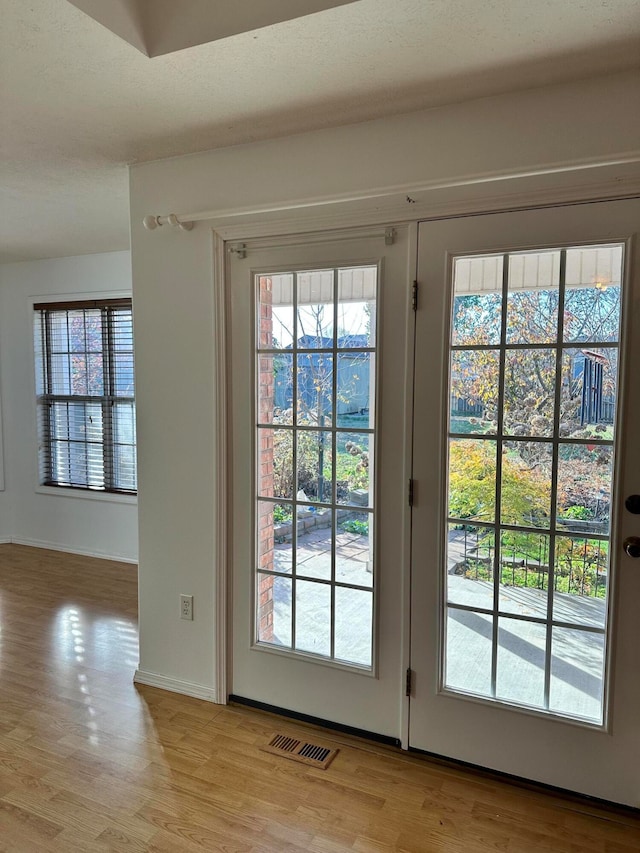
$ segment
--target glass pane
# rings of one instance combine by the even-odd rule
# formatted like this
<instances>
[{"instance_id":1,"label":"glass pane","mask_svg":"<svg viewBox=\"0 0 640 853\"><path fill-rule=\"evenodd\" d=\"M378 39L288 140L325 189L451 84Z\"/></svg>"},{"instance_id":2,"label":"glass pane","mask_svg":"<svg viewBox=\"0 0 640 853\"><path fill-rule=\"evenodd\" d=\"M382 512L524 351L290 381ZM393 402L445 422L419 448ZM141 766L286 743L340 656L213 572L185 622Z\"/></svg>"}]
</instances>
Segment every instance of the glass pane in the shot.
<instances>
[{"instance_id":1,"label":"glass pane","mask_svg":"<svg viewBox=\"0 0 640 853\"><path fill-rule=\"evenodd\" d=\"M445 675L445 687L485 696L491 696L492 623L492 616L449 607L447 617L446 666Z\"/></svg>"},{"instance_id":2,"label":"glass pane","mask_svg":"<svg viewBox=\"0 0 640 853\"><path fill-rule=\"evenodd\" d=\"M556 349L529 350L508 350L505 355L504 412L504 431L506 435L548 437L553 435L556 382Z\"/></svg>"},{"instance_id":3,"label":"glass pane","mask_svg":"<svg viewBox=\"0 0 640 853\"><path fill-rule=\"evenodd\" d=\"M113 349L117 352L133 352L133 329L131 309L115 309L111 315L113 340ZM96 318L86 317L87 338L90 352L96 350L100 351L102 347L98 345L99 341L98 336L99 326L96 322Z\"/></svg>"},{"instance_id":4,"label":"glass pane","mask_svg":"<svg viewBox=\"0 0 640 853\"><path fill-rule=\"evenodd\" d=\"M49 314L49 327L50 347L52 353L69 353L69 339L67 317L67 311L64 312L53 312Z\"/></svg>"},{"instance_id":5,"label":"glass pane","mask_svg":"<svg viewBox=\"0 0 640 853\"><path fill-rule=\"evenodd\" d=\"M74 403L53 403L50 408L51 415L50 426L53 438L70 439L76 441L102 441L102 407L96 404Z\"/></svg>"},{"instance_id":6,"label":"glass pane","mask_svg":"<svg viewBox=\"0 0 640 853\"><path fill-rule=\"evenodd\" d=\"M338 355L337 363L337 390L336 411L339 426L350 426L354 428L361 426L368 428L373 426L375 414L375 354L371 353L351 352Z\"/></svg>"},{"instance_id":7,"label":"glass pane","mask_svg":"<svg viewBox=\"0 0 640 853\"><path fill-rule=\"evenodd\" d=\"M608 586L609 548L609 541L567 536L558 536L556 540L556 556L554 586L554 621L586 625L603 628L606 620L606 602Z\"/></svg>"},{"instance_id":8,"label":"glass pane","mask_svg":"<svg viewBox=\"0 0 640 853\"><path fill-rule=\"evenodd\" d=\"M88 394L102 396L104 393L104 384L103 361L102 354L90 354L87 356L88 386ZM133 396L133 360L131 356L131 369L130 376L126 379L130 384L130 394L127 396ZM125 378L118 375L116 378L116 383Z\"/></svg>"},{"instance_id":9,"label":"glass pane","mask_svg":"<svg viewBox=\"0 0 640 853\"><path fill-rule=\"evenodd\" d=\"M293 285L293 274L287 273L267 276L257 276L258 325L257 332L257 345L259 349L284 349L291 348L294 338Z\"/></svg>"},{"instance_id":10,"label":"glass pane","mask_svg":"<svg viewBox=\"0 0 640 853\"><path fill-rule=\"evenodd\" d=\"M87 448L85 444L73 442L69 444L69 482L78 485L83 485L89 483Z\"/></svg>"},{"instance_id":11,"label":"glass pane","mask_svg":"<svg viewBox=\"0 0 640 853\"><path fill-rule=\"evenodd\" d=\"M558 495L557 528L582 533L608 534L611 499L613 451L612 447L593 444L584 445L560 445L558 463Z\"/></svg>"},{"instance_id":12,"label":"glass pane","mask_svg":"<svg viewBox=\"0 0 640 853\"><path fill-rule=\"evenodd\" d=\"M604 655L604 634L561 628L553 628L552 641L550 696L550 709L565 714L600 722L602 718Z\"/></svg>"},{"instance_id":13,"label":"glass pane","mask_svg":"<svg viewBox=\"0 0 640 853\"><path fill-rule=\"evenodd\" d=\"M258 574L257 579L258 608L257 613L257 635L258 641L290 648L292 639L292 579L281 576L277 577L270 575Z\"/></svg>"},{"instance_id":14,"label":"glass pane","mask_svg":"<svg viewBox=\"0 0 640 853\"><path fill-rule=\"evenodd\" d=\"M59 441L53 440L51 443L51 465L52 481L62 484L70 484L71 480L70 469L70 456L69 443L65 441Z\"/></svg>"},{"instance_id":15,"label":"glass pane","mask_svg":"<svg viewBox=\"0 0 640 853\"><path fill-rule=\"evenodd\" d=\"M73 353L70 357L71 385L71 393L75 395L81 395L85 396L89 393L87 364L87 357L83 354L77 354Z\"/></svg>"},{"instance_id":16,"label":"glass pane","mask_svg":"<svg viewBox=\"0 0 640 853\"><path fill-rule=\"evenodd\" d=\"M132 403L126 403L122 402L114 405L112 409L113 413L113 431L114 441L121 444L135 444L136 437L135 410L135 405ZM100 419L100 428L101 426L101 406L87 406L87 410L90 414L93 420L97 415Z\"/></svg>"},{"instance_id":17,"label":"glass pane","mask_svg":"<svg viewBox=\"0 0 640 853\"><path fill-rule=\"evenodd\" d=\"M322 353L302 353L297 355L297 424L302 425L332 427L333 409L333 355Z\"/></svg>"},{"instance_id":18,"label":"glass pane","mask_svg":"<svg viewBox=\"0 0 640 853\"><path fill-rule=\"evenodd\" d=\"M263 497L278 497L292 499L294 486L293 467L293 434L292 430L260 428L257 435L258 449L258 464L257 468L258 494Z\"/></svg>"},{"instance_id":19,"label":"glass pane","mask_svg":"<svg viewBox=\"0 0 640 853\"><path fill-rule=\"evenodd\" d=\"M556 341L558 333L558 322L560 251L545 251L509 255L509 290L507 300L507 343L548 343Z\"/></svg>"},{"instance_id":20,"label":"glass pane","mask_svg":"<svg viewBox=\"0 0 640 853\"><path fill-rule=\"evenodd\" d=\"M79 429L82 436L84 428L84 419L73 406L70 414L68 404L64 403L53 403L50 408L50 426L52 437L62 439L67 439L71 437L72 429L75 437ZM80 422L78 425L78 418Z\"/></svg>"},{"instance_id":21,"label":"glass pane","mask_svg":"<svg viewBox=\"0 0 640 853\"><path fill-rule=\"evenodd\" d=\"M45 393L45 367L44 352L43 329L43 321L42 314L37 311L34 314L34 339L33 337L34 351L35 379L36 395L39 396Z\"/></svg>"},{"instance_id":22,"label":"glass pane","mask_svg":"<svg viewBox=\"0 0 640 853\"><path fill-rule=\"evenodd\" d=\"M619 336L621 301L621 288L623 249L621 245L576 248L567 250L565 309L564 316L564 341L589 342L617 341Z\"/></svg>"},{"instance_id":23,"label":"glass pane","mask_svg":"<svg viewBox=\"0 0 640 853\"><path fill-rule=\"evenodd\" d=\"M372 666L373 612L373 595L371 591L335 587L335 657L340 660L368 667Z\"/></svg>"},{"instance_id":24,"label":"glass pane","mask_svg":"<svg viewBox=\"0 0 640 853\"><path fill-rule=\"evenodd\" d=\"M356 512L349 510L337 510L337 517L335 579L340 582L360 586L369 587L373 586L373 517L372 513Z\"/></svg>"},{"instance_id":25,"label":"glass pane","mask_svg":"<svg viewBox=\"0 0 640 853\"><path fill-rule=\"evenodd\" d=\"M348 433L338 432L336 436L336 503L357 506L373 506L373 494L370 482L370 472L374 457L374 438L372 434L362 433Z\"/></svg>"},{"instance_id":26,"label":"glass pane","mask_svg":"<svg viewBox=\"0 0 640 853\"><path fill-rule=\"evenodd\" d=\"M331 349L334 344L334 308L333 285L334 277L333 270L315 270L308 272L299 272L297 278L297 347L303 349Z\"/></svg>"},{"instance_id":27,"label":"glass pane","mask_svg":"<svg viewBox=\"0 0 640 853\"><path fill-rule=\"evenodd\" d=\"M113 360L113 393L117 396L134 397L134 361L132 353L119 353L114 355Z\"/></svg>"},{"instance_id":28,"label":"glass pane","mask_svg":"<svg viewBox=\"0 0 640 853\"><path fill-rule=\"evenodd\" d=\"M100 488L104 487L104 462L103 449L101 445L91 444L85 445L87 478L86 483L87 485ZM116 457L114 461L116 466L118 465L117 450L113 453ZM130 449L126 448L127 452Z\"/></svg>"},{"instance_id":29,"label":"glass pane","mask_svg":"<svg viewBox=\"0 0 640 853\"><path fill-rule=\"evenodd\" d=\"M49 393L60 395L68 395L72 393L71 388L71 371L70 356L66 354L52 354L50 362Z\"/></svg>"},{"instance_id":30,"label":"glass pane","mask_svg":"<svg viewBox=\"0 0 640 853\"><path fill-rule=\"evenodd\" d=\"M292 504L277 504L265 501L257 501L258 548L257 558L258 562L258 568L263 570L291 574L292 568Z\"/></svg>"},{"instance_id":31,"label":"glass pane","mask_svg":"<svg viewBox=\"0 0 640 853\"><path fill-rule=\"evenodd\" d=\"M256 369L257 417L258 570L295 574L292 624L298 626L294 647L306 652L331 656L330 630L336 619L349 620L349 600L345 599L342 617L332 612L336 582L364 588L373 587L373 515L362 508L370 509L373 499L373 432L375 413L376 362L373 347L376 337L376 313L377 267L372 265L333 270L319 270L256 277ZM369 624L367 646L349 651L352 660L371 666L371 628Z\"/></svg>"},{"instance_id":32,"label":"glass pane","mask_svg":"<svg viewBox=\"0 0 640 853\"><path fill-rule=\"evenodd\" d=\"M545 625L507 618L498 618L498 641L496 687L496 697L502 699L535 707L544 707L545 658L547 629Z\"/></svg>"},{"instance_id":33,"label":"glass pane","mask_svg":"<svg viewBox=\"0 0 640 853\"><path fill-rule=\"evenodd\" d=\"M258 423L293 424L293 355L279 354L259 355L257 361L257 391Z\"/></svg>"},{"instance_id":34,"label":"glass pane","mask_svg":"<svg viewBox=\"0 0 640 853\"><path fill-rule=\"evenodd\" d=\"M449 443L449 516L453 518L493 522L495 515L496 461L496 442L491 440L451 439Z\"/></svg>"},{"instance_id":35,"label":"glass pane","mask_svg":"<svg viewBox=\"0 0 640 853\"><path fill-rule=\"evenodd\" d=\"M532 617L546 618L548 607L548 585L550 558L550 539L549 535L517 531L503 530L501 536L500 562L501 566L499 594L499 611Z\"/></svg>"},{"instance_id":36,"label":"glass pane","mask_svg":"<svg viewBox=\"0 0 640 853\"><path fill-rule=\"evenodd\" d=\"M376 314L377 268L374 266L343 269L338 271L338 319L337 348L362 347L374 347L376 339Z\"/></svg>"},{"instance_id":37,"label":"glass pane","mask_svg":"<svg viewBox=\"0 0 640 853\"><path fill-rule=\"evenodd\" d=\"M332 572L333 517L333 511L329 509L318 510L314 507L297 506L297 515L296 571L298 575L319 579L330 580Z\"/></svg>"},{"instance_id":38,"label":"glass pane","mask_svg":"<svg viewBox=\"0 0 640 853\"><path fill-rule=\"evenodd\" d=\"M456 350L451 353L450 433L495 433L498 402L499 350L486 350L476 351Z\"/></svg>"},{"instance_id":39,"label":"glass pane","mask_svg":"<svg viewBox=\"0 0 640 853\"><path fill-rule=\"evenodd\" d=\"M490 255L485 257L455 258L453 274L454 286L454 297L452 321L452 342L453 346L468 345L499 345L501 335L503 255Z\"/></svg>"},{"instance_id":40,"label":"glass pane","mask_svg":"<svg viewBox=\"0 0 640 853\"><path fill-rule=\"evenodd\" d=\"M332 499L333 468L332 463L332 432L313 430L302 430L297 432L297 482L296 497L299 502L330 503Z\"/></svg>"},{"instance_id":41,"label":"glass pane","mask_svg":"<svg viewBox=\"0 0 640 853\"><path fill-rule=\"evenodd\" d=\"M549 527L551 511L551 475L553 452L551 443L527 442L505 442L503 446L501 483L501 522L506 524L545 528Z\"/></svg>"},{"instance_id":42,"label":"glass pane","mask_svg":"<svg viewBox=\"0 0 640 853\"><path fill-rule=\"evenodd\" d=\"M325 656L331 656L331 585L311 581L297 580L296 589L295 649Z\"/></svg>"},{"instance_id":43,"label":"glass pane","mask_svg":"<svg viewBox=\"0 0 640 853\"><path fill-rule=\"evenodd\" d=\"M493 584L495 553L495 533L490 529L468 525L458 525L450 524L448 529L447 558L447 602L486 609L493 610Z\"/></svg>"},{"instance_id":44,"label":"glass pane","mask_svg":"<svg viewBox=\"0 0 640 853\"><path fill-rule=\"evenodd\" d=\"M68 313L68 331L69 347L71 352L86 352L88 349L88 344L85 323L85 316L89 317L93 314L94 321L100 318L100 311L95 312L80 310L70 310Z\"/></svg>"},{"instance_id":45,"label":"glass pane","mask_svg":"<svg viewBox=\"0 0 640 853\"><path fill-rule=\"evenodd\" d=\"M135 490L137 481L136 472L136 450L135 446L123 445L114 445L114 487L127 490Z\"/></svg>"},{"instance_id":46,"label":"glass pane","mask_svg":"<svg viewBox=\"0 0 640 853\"><path fill-rule=\"evenodd\" d=\"M617 392L618 352L616 347L595 349L572 349L564 351L559 432L561 437L585 438L594 437L609 440L613 440Z\"/></svg>"}]
</instances>

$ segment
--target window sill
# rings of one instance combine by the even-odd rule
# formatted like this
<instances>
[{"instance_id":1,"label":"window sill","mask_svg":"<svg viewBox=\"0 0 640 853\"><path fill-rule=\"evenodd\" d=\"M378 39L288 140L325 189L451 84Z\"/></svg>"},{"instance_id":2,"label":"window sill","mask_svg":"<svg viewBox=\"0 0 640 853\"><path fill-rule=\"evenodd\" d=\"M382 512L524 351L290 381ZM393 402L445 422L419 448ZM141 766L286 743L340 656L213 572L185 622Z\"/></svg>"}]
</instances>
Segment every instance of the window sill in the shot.
<instances>
[{"instance_id":1,"label":"window sill","mask_svg":"<svg viewBox=\"0 0 640 853\"><path fill-rule=\"evenodd\" d=\"M37 486L35 490L37 494L50 495L68 498L89 500L90 501L108 502L132 505L137 505L137 495L121 494L116 493L63 487Z\"/></svg>"}]
</instances>

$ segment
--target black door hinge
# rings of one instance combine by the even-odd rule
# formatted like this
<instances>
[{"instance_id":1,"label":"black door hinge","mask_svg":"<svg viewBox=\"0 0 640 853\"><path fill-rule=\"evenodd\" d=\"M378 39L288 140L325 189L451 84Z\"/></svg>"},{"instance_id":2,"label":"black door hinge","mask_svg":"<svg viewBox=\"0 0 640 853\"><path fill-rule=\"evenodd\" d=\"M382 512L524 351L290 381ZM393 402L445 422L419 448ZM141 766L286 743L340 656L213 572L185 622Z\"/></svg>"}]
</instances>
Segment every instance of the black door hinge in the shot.
<instances>
[{"instance_id":1,"label":"black door hinge","mask_svg":"<svg viewBox=\"0 0 640 853\"><path fill-rule=\"evenodd\" d=\"M418 284L417 280L414 280L412 286L412 309L414 312L417 311L418 305Z\"/></svg>"},{"instance_id":2,"label":"black door hinge","mask_svg":"<svg viewBox=\"0 0 640 853\"><path fill-rule=\"evenodd\" d=\"M411 668L407 668L406 672L405 693L406 697L410 697L412 693L413 681L412 676L412 672Z\"/></svg>"},{"instance_id":3,"label":"black door hinge","mask_svg":"<svg viewBox=\"0 0 640 853\"><path fill-rule=\"evenodd\" d=\"M409 478L408 485L408 504L411 508L414 503L414 480Z\"/></svg>"}]
</instances>

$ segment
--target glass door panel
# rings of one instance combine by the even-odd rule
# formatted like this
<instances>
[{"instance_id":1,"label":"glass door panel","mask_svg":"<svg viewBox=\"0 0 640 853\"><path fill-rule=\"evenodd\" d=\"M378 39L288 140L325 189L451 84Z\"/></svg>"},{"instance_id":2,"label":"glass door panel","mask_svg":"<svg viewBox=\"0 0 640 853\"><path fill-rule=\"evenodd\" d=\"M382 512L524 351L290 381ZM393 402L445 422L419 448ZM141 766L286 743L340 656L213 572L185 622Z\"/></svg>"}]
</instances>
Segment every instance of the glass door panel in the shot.
<instances>
[{"instance_id":1,"label":"glass door panel","mask_svg":"<svg viewBox=\"0 0 640 853\"><path fill-rule=\"evenodd\" d=\"M609 571L609 512L612 488L617 356L619 341L623 245L613 244L453 258L449 401L449 496L447 582L447 641L444 648L444 688L602 723L606 605ZM476 641L491 658L490 674L479 689L476 677L462 678L456 660L462 636L479 615L485 617L463 643L466 650ZM557 685L560 671L566 674L564 693ZM591 698L584 702L580 694L586 691Z\"/></svg>"},{"instance_id":2,"label":"glass door panel","mask_svg":"<svg viewBox=\"0 0 640 853\"><path fill-rule=\"evenodd\" d=\"M257 572L256 620L258 642L371 669L373 660L374 565L374 457L376 368L375 326L378 280L378 266L371 266L256 274L256 391L258 403L256 432ZM276 602L274 583L283 561L292 580L279 588L279 598ZM282 636L275 629L274 612L277 606L286 628ZM288 547L286 562L278 555Z\"/></svg>"}]
</instances>

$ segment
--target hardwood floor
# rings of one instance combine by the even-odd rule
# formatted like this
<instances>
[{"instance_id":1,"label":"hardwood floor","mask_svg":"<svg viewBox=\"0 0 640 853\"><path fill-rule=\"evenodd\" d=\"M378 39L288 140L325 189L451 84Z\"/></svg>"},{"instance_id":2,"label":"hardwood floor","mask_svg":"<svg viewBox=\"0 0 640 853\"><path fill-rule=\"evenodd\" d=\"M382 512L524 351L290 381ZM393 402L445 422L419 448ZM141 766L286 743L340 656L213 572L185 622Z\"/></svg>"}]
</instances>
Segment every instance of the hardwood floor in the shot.
<instances>
[{"instance_id":1,"label":"hardwood floor","mask_svg":"<svg viewBox=\"0 0 640 853\"><path fill-rule=\"evenodd\" d=\"M634 815L601 809L536 792L331 733L316 734L324 743L340 745L340 753L325 772L261 752L258 747L275 731L310 733L308 728L243 708L219 706L131 683L137 660L135 568L122 564L11 545L0 545L0 852L25 853L32 851L224 851L228 853L384 853L388 851L470 853L483 851L581 853L639 853L640 821Z\"/></svg>"}]
</instances>

